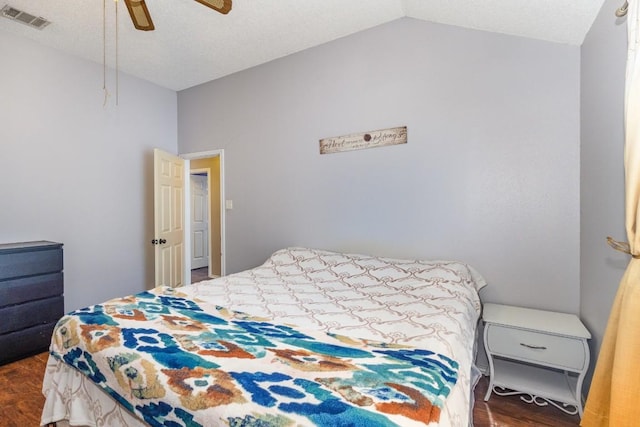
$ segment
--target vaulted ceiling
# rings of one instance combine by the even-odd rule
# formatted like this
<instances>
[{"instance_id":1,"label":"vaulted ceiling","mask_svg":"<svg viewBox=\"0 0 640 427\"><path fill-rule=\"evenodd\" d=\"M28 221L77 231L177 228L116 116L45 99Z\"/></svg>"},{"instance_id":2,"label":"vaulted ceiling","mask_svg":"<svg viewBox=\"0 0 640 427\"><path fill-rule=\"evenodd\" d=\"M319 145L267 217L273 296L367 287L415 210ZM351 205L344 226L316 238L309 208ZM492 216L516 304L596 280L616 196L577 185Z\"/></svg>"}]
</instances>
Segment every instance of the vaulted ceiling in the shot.
<instances>
[{"instance_id":1,"label":"vaulted ceiling","mask_svg":"<svg viewBox=\"0 0 640 427\"><path fill-rule=\"evenodd\" d=\"M4 32L21 36L74 55L102 64L105 56L108 67L115 67L116 33L119 70L176 91L184 89L403 17L572 45L580 46L605 0L233 0L232 10L226 15L218 13L193 0L145 0L155 26L155 31L139 31L134 29L123 1L103 0L0 0L0 7L6 5L52 21L45 29L38 30L9 19L0 18L0 38Z\"/></svg>"}]
</instances>

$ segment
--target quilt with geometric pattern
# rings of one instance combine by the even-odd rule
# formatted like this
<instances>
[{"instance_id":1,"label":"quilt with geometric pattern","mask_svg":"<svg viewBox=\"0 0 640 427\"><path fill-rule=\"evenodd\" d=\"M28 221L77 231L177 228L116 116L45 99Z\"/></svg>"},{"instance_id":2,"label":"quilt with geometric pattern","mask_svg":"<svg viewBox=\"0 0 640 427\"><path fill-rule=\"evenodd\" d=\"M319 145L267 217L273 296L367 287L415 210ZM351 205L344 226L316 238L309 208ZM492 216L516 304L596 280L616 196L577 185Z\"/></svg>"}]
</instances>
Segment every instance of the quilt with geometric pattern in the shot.
<instances>
[{"instance_id":1,"label":"quilt with geometric pattern","mask_svg":"<svg viewBox=\"0 0 640 427\"><path fill-rule=\"evenodd\" d=\"M152 426L282 426L305 425L332 426L398 426L425 425L438 420L443 403L457 380L457 362L445 356L423 349L367 341L316 331L304 331L285 324L278 324L218 307L213 311L204 311L197 301L188 299L169 287L156 289L73 312L61 319L54 332L52 354L80 371L124 406Z\"/></svg>"},{"instance_id":2,"label":"quilt with geometric pattern","mask_svg":"<svg viewBox=\"0 0 640 427\"><path fill-rule=\"evenodd\" d=\"M479 273L465 263L443 260L396 259L296 247L277 250L259 267L174 289L160 288L75 311L61 319L55 332L43 384L45 404L40 425L61 421L74 425L143 426L196 426L419 425L465 427L471 424L474 385L478 374L474 364L476 328L481 306L478 291L487 284Z\"/></svg>"}]
</instances>

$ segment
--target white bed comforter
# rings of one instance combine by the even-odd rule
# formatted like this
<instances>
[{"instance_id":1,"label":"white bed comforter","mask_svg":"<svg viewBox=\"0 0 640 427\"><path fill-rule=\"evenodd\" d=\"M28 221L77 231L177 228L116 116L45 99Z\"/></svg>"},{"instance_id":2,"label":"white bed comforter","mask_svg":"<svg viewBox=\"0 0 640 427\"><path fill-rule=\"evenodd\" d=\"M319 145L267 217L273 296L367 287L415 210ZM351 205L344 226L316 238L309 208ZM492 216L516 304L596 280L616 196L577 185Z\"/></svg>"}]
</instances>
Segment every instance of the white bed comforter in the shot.
<instances>
[{"instance_id":1,"label":"white bed comforter","mask_svg":"<svg viewBox=\"0 0 640 427\"><path fill-rule=\"evenodd\" d=\"M460 363L459 379L443 409L439 426L466 426L471 424L474 349L476 326L481 307L478 292L485 284L484 279L471 267L461 262L401 260L300 248L288 248L276 252L261 266L228 276L184 287L179 290L190 297L206 300L229 309L299 326L308 329L312 328L365 339L418 346L446 355ZM65 420L75 426L129 426L144 425L140 420L122 408L110 397L74 369L50 357L43 386L46 401L41 420L41 425Z\"/></svg>"}]
</instances>

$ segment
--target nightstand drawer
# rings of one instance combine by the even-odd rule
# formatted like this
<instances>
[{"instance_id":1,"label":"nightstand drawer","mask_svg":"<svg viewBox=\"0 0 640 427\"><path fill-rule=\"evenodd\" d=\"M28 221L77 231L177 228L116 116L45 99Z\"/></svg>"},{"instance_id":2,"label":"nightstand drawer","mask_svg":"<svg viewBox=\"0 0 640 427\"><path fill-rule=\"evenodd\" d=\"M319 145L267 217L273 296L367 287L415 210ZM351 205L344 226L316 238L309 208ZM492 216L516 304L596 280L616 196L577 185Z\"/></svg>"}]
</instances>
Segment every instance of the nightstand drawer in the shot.
<instances>
[{"instance_id":1,"label":"nightstand drawer","mask_svg":"<svg viewBox=\"0 0 640 427\"><path fill-rule=\"evenodd\" d=\"M487 343L489 351L493 354L519 360L542 364L575 371L582 371L585 367L585 352L583 340L508 327L500 325L490 324L487 331Z\"/></svg>"}]
</instances>

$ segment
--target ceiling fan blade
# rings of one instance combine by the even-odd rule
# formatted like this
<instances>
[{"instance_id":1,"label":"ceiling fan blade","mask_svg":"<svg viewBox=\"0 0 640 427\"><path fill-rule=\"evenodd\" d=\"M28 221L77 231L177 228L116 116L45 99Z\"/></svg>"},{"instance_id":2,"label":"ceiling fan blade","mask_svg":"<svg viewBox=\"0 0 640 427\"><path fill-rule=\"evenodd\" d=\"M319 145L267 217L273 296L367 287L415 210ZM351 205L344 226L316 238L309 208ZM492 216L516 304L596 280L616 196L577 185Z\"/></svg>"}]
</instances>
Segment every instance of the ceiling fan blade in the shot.
<instances>
[{"instance_id":1,"label":"ceiling fan blade","mask_svg":"<svg viewBox=\"0 0 640 427\"><path fill-rule=\"evenodd\" d=\"M198 2L219 12L223 14L227 14L231 10L232 6L232 0L195 0Z\"/></svg>"},{"instance_id":2,"label":"ceiling fan blade","mask_svg":"<svg viewBox=\"0 0 640 427\"><path fill-rule=\"evenodd\" d=\"M148 10L144 0L124 0L132 20L135 28L139 30L148 31L154 30L155 28Z\"/></svg>"}]
</instances>

